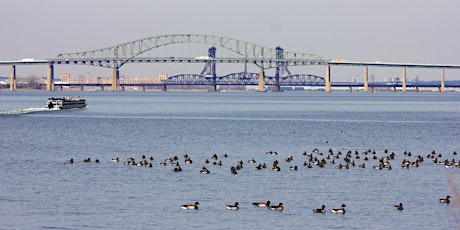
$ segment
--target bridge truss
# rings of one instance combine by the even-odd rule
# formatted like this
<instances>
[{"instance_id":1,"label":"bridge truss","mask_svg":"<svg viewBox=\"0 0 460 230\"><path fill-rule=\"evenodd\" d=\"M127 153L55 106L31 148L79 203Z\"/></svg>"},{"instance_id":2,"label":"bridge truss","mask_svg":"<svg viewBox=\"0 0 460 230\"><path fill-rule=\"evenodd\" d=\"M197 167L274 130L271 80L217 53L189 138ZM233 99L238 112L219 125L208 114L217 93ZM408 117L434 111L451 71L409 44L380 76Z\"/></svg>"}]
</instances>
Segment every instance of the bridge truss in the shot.
<instances>
[{"instance_id":1,"label":"bridge truss","mask_svg":"<svg viewBox=\"0 0 460 230\"><path fill-rule=\"evenodd\" d=\"M259 85L259 73L239 72L241 73L234 73L222 76L216 78L216 84L219 85ZM318 76L306 74L298 74L279 78L279 86L324 86L325 82L324 78ZM171 76L162 84L166 85L209 85L211 86L213 82L211 76L206 77L202 75L196 74L181 74L179 75ZM267 76L265 78L265 85L275 85L275 77Z\"/></svg>"},{"instance_id":2,"label":"bridge truss","mask_svg":"<svg viewBox=\"0 0 460 230\"><path fill-rule=\"evenodd\" d=\"M92 65L110 68L114 69L112 88L114 91L118 87L119 79L119 74L118 69L125 64L132 63L205 63L205 67L200 75L188 74L181 75L180 77L169 77L166 84L183 84L188 81L189 85L206 84L210 83L212 92L216 90L217 85L254 84L254 81L258 83L260 88L264 88L263 84L274 85L274 91L280 91L280 86L289 83L293 85L311 84L312 82L323 81L324 79L318 80L319 77L310 75L292 75L288 69L289 65L318 65L328 63L321 56L313 54L308 54L289 52L285 52L280 46L274 49L235 39L217 36L194 34L176 34L151 37L132 41L114 46L105 48L81 52L58 54L52 61L53 63L64 64L73 64ZM208 56L200 57L181 57L171 56L167 57L149 56L148 52L162 47L186 43L205 44L211 46L208 51ZM230 76L218 77L215 70L216 63L244 63L246 68L247 63L254 64L260 68L262 75L258 74L257 82L252 74L248 79L242 78L235 79ZM216 46L230 52L230 55L219 57L216 56ZM276 72L274 77L264 77L264 69L270 69L275 68ZM234 76L241 76L237 72Z\"/></svg>"}]
</instances>

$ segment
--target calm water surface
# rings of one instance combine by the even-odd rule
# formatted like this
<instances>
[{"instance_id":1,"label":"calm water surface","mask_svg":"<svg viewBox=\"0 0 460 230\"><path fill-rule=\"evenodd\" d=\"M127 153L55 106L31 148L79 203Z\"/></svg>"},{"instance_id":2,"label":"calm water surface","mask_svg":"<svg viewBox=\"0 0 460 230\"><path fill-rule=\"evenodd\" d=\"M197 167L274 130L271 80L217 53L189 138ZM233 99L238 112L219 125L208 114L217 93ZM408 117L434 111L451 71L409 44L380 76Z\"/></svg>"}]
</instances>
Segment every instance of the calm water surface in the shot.
<instances>
[{"instance_id":1,"label":"calm water surface","mask_svg":"<svg viewBox=\"0 0 460 230\"><path fill-rule=\"evenodd\" d=\"M460 160L460 140L460 93L349 93L295 92L273 93L235 92L228 93L182 92L15 92L2 91L0 97L0 229L174 229L181 228L228 229L321 229L334 228L357 229L460 229L460 208L454 204L447 205L439 203L439 198L454 194L455 189L460 190L460 169L446 168L425 157L434 150L441 155L438 160ZM47 96L65 96L83 94L89 103L86 109L42 112ZM371 167L379 164L372 153L364 154L368 149L375 150L378 159L395 152L395 159L390 161L393 170L375 170ZM132 157L139 161L142 154L154 157L152 168L124 165L127 158ZM282 212L253 207L251 202L270 200L274 204L283 203L285 208ZM309 160L305 153L328 162L325 166L308 168L302 165ZM171 163L164 167L159 164L172 156L178 156L182 172L174 172ZM401 169L403 159L414 161L416 155L423 155L425 161L409 169ZM348 169L336 169L337 164L345 165L344 155L351 150L355 166ZM201 204L198 210L181 210L180 205L197 201ZM343 203L347 204L345 215L330 214L329 208L338 208ZM235 166L243 160L243 168L235 175L230 173L230 167ZM323 203L328 209L327 214L313 214L312 209L320 208ZM240 211L226 210L225 205L240 202ZM223 166L212 165L212 154L217 155ZM278 160L281 171L276 172L271 169L274 160ZM393 211L393 205L404 203L404 211ZM99 159L100 163L82 163L83 159ZM184 153L193 160L193 164L184 164ZM267 169L254 170L259 163L266 163ZM210 170L210 174L199 174L203 165ZM267 151L276 151L278 156L266 155ZM118 156L122 162L110 162ZM288 169L295 165L299 166L297 171ZM72 164L65 163L70 158L76 161ZM329 148L334 155L327 159ZM404 155L404 151L410 151L412 156ZM249 159L255 159L257 163L248 163ZM367 168L358 168L364 162ZM292 155L293 161L285 162Z\"/></svg>"}]
</instances>

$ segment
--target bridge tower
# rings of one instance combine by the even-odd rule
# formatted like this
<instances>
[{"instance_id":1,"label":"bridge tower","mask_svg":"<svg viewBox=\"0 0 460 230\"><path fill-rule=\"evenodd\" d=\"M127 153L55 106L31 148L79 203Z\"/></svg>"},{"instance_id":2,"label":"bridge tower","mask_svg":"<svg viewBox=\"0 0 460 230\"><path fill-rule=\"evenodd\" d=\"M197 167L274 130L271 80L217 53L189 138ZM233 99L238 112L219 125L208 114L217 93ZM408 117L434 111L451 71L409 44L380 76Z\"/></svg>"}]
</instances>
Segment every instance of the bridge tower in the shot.
<instances>
[{"instance_id":1,"label":"bridge tower","mask_svg":"<svg viewBox=\"0 0 460 230\"><path fill-rule=\"evenodd\" d=\"M284 51L280 46L276 47L276 70L275 75L274 90L272 91L276 92L280 92L281 91L280 86L279 79L280 73L280 69L284 63L280 60L284 58Z\"/></svg>"},{"instance_id":2,"label":"bridge tower","mask_svg":"<svg viewBox=\"0 0 460 230\"><path fill-rule=\"evenodd\" d=\"M276 47L276 68L274 86L274 92L279 92L281 91L280 86L280 81L279 83L280 76L284 76L287 77L292 75L288 69L287 64L284 60L284 48L283 50L280 46Z\"/></svg>"},{"instance_id":3,"label":"bridge tower","mask_svg":"<svg viewBox=\"0 0 460 230\"><path fill-rule=\"evenodd\" d=\"M214 58L216 57L216 47L212 47L208 49L208 54L209 60L206 61L206 65L200 75L205 76L209 76L210 74L211 82L211 87L210 91L214 92L217 91L217 86L216 81L217 77L216 72L216 63Z\"/></svg>"}]
</instances>

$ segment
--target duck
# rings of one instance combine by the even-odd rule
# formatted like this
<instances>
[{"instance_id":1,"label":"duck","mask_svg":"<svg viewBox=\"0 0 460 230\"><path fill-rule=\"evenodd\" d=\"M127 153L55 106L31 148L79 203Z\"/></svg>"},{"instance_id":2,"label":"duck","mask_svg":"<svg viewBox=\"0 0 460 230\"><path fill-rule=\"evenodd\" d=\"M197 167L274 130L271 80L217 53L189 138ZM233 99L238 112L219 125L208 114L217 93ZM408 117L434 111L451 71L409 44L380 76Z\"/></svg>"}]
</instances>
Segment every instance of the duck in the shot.
<instances>
[{"instance_id":1,"label":"duck","mask_svg":"<svg viewBox=\"0 0 460 230\"><path fill-rule=\"evenodd\" d=\"M205 167L203 167L200 171L200 173L204 174L208 174L211 172Z\"/></svg>"},{"instance_id":2,"label":"duck","mask_svg":"<svg viewBox=\"0 0 460 230\"><path fill-rule=\"evenodd\" d=\"M119 162L119 158L118 157L116 158L111 159L112 162Z\"/></svg>"},{"instance_id":3,"label":"duck","mask_svg":"<svg viewBox=\"0 0 460 230\"><path fill-rule=\"evenodd\" d=\"M87 158L82 161L86 163L92 162L91 161L91 159L89 158Z\"/></svg>"},{"instance_id":4,"label":"duck","mask_svg":"<svg viewBox=\"0 0 460 230\"><path fill-rule=\"evenodd\" d=\"M270 202L269 200L265 202L264 201L260 202L255 202L251 203L255 206L260 207L268 207L270 206Z\"/></svg>"},{"instance_id":5,"label":"duck","mask_svg":"<svg viewBox=\"0 0 460 230\"><path fill-rule=\"evenodd\" d=\"M282 203L279 203L279 205L270 206L270 210L278 211L282 211L284 208Z\"/></svg>"},{"instance_id":6,"label":"duck","mask_svg":"<svg viewBox=\"0 0 460 230\"><path fill-rule=\"evenodd\" d=\"M181 172L182 170L183 169L179 166L180 167L175 167L173 170L173 172Z\"/></svg>"},{"instance_id":7,"label":"duck","mask_svg":"<svg viewBox=\"0 0 460 230\"><path fill-rule=\"evenodd\" d=\"M94 162L96 163L100 163L101 162L97 159L96 158Z\"/></svg>"},{"instance_id":8,"label":"duck","mask_svg":"<svg viewBox=\"0 0 460 230\"><path fill-rule=\"evenodd\" d=\"M290 169L291 170L295 170L293 171L298 170L298 168L295 164L295 166L291 166Z\"/></svg>"},{"instance_id":9,"label":"duck","mask_svg":"<svg viewBox=\"0 0 460 230\"><path fill-rule=\"evenodd\" d=\"M342 204L341 208L331 209L330 211L335 214L345 214L345 209L346 205L344 204Z\"/></svg>"},{"instance_id":10,"label":"duck","mask_svg":"<svg viewBox=\"0 0 460 230\"><path fill-rule=\"evenodd\" d=\"M237 202L236 201L234 205L226 205L226 208L229 210L238 210L239 208L239 203Z\"/></svg>"},{"instance_id":11,"label":"duck","mask_svg":"<svg viewBox=\"0 0 460 230\"><path fill-rule=\"evenodd\" d=\"M394 205L394 210L398 210L401 211L405 208L403 208L403 204L401 203L398 205Z\"/></svg>"},{"instance_id":12,"label":"duck","mask_svg":"<svg viewBox=\"0 0 460 230\"><path fill-rule=\"evenodd\" d=\"M73 164L74 162L73 158L69 159L71 160L67 160L67 163Z\"/></svg>"},{"instance_id":13,"label":"duck","mask_svg":"<svg viewBox=\"0 0 460 230\"><path fill-rule=\"evenodd\" d=\"M195 202L194 204L186 204L181 206L181 209L188 210L194 210L198 209L199 202Z\"/></svg>"},{"instance_id":14,"label":"duck","mask_svg":"<svg viewBox=\"0 0 460 230\"><path fill-rule=\"evenodd\" d=\"M450 199L451 197L449 195L445 198L441 198L439 199L440 203L450 203Z\"/></svg>"},{"instance_id":15,"label":"duck","mask_svg":"<svg viewBox=\"0 0 460 230\"><path fill-rule=\"evenodd\" d=\"M313 209L313 212L316 213L325 213L326 211L326 206L323 204L321 208L317 209Z\"/></svg>"}]
</instances>

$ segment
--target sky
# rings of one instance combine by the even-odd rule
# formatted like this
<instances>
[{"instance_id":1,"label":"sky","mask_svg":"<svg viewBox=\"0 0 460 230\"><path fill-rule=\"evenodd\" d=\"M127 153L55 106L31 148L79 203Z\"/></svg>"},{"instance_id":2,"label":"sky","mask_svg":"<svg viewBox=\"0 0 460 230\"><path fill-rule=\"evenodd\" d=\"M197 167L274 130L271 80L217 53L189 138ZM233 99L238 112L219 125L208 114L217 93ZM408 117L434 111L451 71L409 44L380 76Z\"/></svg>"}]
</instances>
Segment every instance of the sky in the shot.
<instances>
[{"instance_id":1,"label":"sky","mask_svg":"<svg viewBox=\"0 0 460 230\"><path fill-rule=\"evenodd\" d=\"M317 54L327 59L343 59L353 61L375 61L430 64L460 64L460 32L458 23L460 22L460 0L389 0L383 1L361 0L290 0L278 1L256 0L136 0L125 1L109 0L84 0L74 1L52 0L0 0L0 60L19 60L23 58L45 59L52 58L60 53L85 51L107 47L143 38L169 34L206 34L233 38L272 48L280 46L286 51ZM176 64L128 64L119 69L122 75L129 77L156 78L160 73L175 74L186 72L199 73L204 68L204 64L195 64L191 66ZM56 65L55 76L68 71L73 76L87 75L107 78L111 77L111 70L100 67L65 65ZM362 78L364 72L363 67L333 67L331 71L332 81L348 81L354 78ZM401 76L402 70L397 68L375 68L369 68L369 73L377 80ZM439 79L440 70L407 69L408 79L417 76L422 80ZM46 66L18 66L16 75L23 76L33 75L46 76ZM294 67L291 72L306 73L324 76L325 66ZM224 66L217 66L218 76L230 72L241 72L244 67L238 66ZM460 70L446 70L446 79L460 79ZM9 66L0 66L0 76L9 76Z\"/></svg>"}]
</instances>

